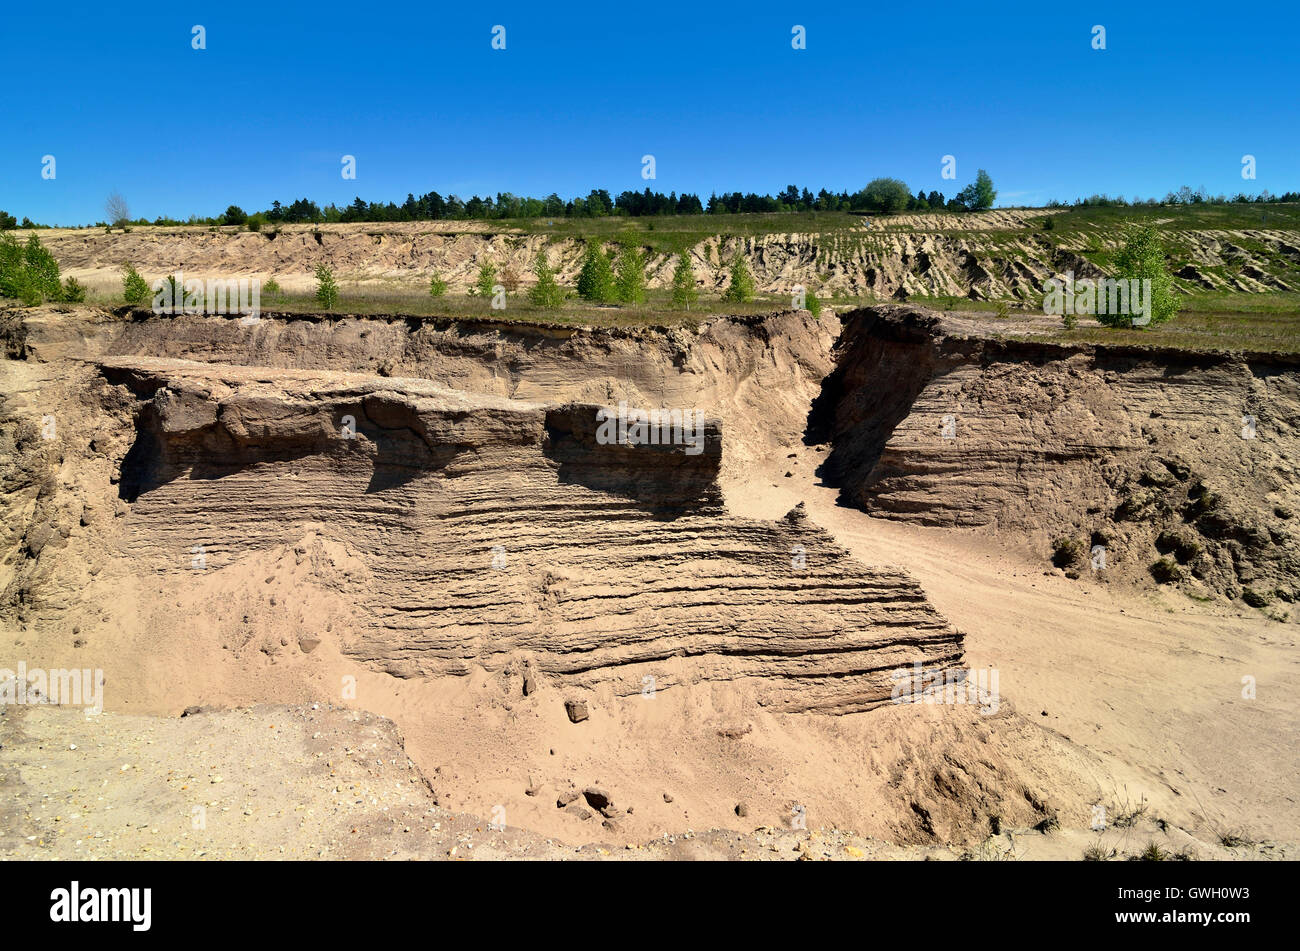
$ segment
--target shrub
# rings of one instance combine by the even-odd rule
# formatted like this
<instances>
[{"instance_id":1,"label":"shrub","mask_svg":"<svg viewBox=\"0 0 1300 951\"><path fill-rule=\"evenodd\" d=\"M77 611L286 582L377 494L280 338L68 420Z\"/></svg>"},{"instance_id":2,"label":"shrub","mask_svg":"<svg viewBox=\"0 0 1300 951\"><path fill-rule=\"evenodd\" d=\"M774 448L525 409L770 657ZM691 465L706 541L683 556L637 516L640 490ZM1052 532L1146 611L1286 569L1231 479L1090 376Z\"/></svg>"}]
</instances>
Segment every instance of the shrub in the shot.
<instances>
[{"instance_id":1,"label":"shrub","mask_svg":"<svg viewBox=\"0 0 1300 951\"><path fill-rule=\"evenodd\" d=\"M280 295L282 292L282 288L274 278L270 278L262 287L262 291L268 295Z\"/></svg>"},{"instance_id":2,"label":"shrub","mask_svg":"<svg viewBox=\"0 0 1300 951\"><path fill-rule=\"evenodd\" d=\"M1063 537L1055 540L1053 546L1052 562L1054 566L1062 569L1076 566L1082 563L1083 557L1083 544L1076 539Z\"/></svg>"},{"instance_id":3,"label":"shrub","mask_svg":"<svg viewBox=\"0 0 1300 951\"><path fill-rule=\"evenodd\" d=\"M263 218L260 213L248 217L246 221L247 230L251 232L259 232L264 222Z\"/></svg>"},{"instance_id":4,"label":"shrub","mask_svg":"<svg viewBox=\"0 0 1300 951\"><path fill-rule=\"evenodd\" d=\"M63 292L63 299L69 302L80 303L86 301L86 289L74 277L70 277L66 280Z\"/></svg>"},{"instance_id":5,"label":"shrub","mask_svg":"<svg viewBox=\"0 0 1300 951\"><path fill-rule=\"evenodd\" d=\"M557 309L563 304L564 293L556 281L553 271L549 265L545 251L539 251L533 270L538 280L528 292L529 300L537 306L547 309Z\"/></svg>"},{"instance_id":6,"label":"shrub","mask_svg":"<svg viewBox=\"0 0 1300 951\"><path fill-rule=\"evenodd\" d=\"M447 290L448 286L447 282L436 272L431 275L429 291L431 297L436 299L444 296Z\"/></svg>"},{"instance_id":7,"label":"shrub","mask_svg":"<svg viewBox=\"0 0 1300 951\"><path fill-rule=\"evenodd\" d=\"M21 247L12 235L0 234L0 297L17 297L19 287L24 281L23 277L25 269Z\"/></svg>"},{"instance_id":8,"label":"shrub","mask_svg":"<svg viewBox=\"0 0 1300 951\"><path fill-rule=\"evenodd\" d=\"M34 306L45 300L60 300L63 296L63 288L60 282L58 263L43 246L35 234L30 235L27 242L21 246L13 235L0 233L0 297L15 297L21 299L25 305Z\"/></svg>"},{"instance_id":9,"label":"shrub","mask_svg":"<svg viewBox=\"0 0 1300 951\"><path fill-rule=\"evenodd\" d=\"M30 234L25 244L20 247L12 235L4 235L0 240L0 296L18 296L27 305L39 304L44 300L60 300L63 295L58 263L35 234Z\"/></svg>"},{"instance_id":10,"label":"shrub","mask_svg":"<svg viewBox=\"0 0 1300 951\"><path fill-rule=\"evenodd\" d=\"M813 290L809 289L805 293L805 307L815 318L819 318L822 308L821 302Z\"/></svg>"},{"instance_id":11,"label":"shrub","mask_svg":"<svg viewBox=\"0 0 1300 951\"><path fill-rule=\"evenodd\" d=\"M577 294L584 299L597 303L614 303L617 299L617 294L612 266L609 255L601 248L598 241L592 241L587 245L582 266L577 281Z\"/></svg>"},{"instance_id":12,"label":"shrub","mask_svg":"<svg viewBox=\"0 0 1300 951\"><path fill-rule=\"evenodd\" d=\"M148 284L130 263L126 262L122 267L123 279L123 296L126 303L133 305L140 305L150 298L150 289Z\"/></svg>"},{"instance_id":13,"label":"shrub","mask_svg":"<svg viewBox=\"0 0 1300 951\"><path fill-rule=\"evenodd\" d=\"M326 310L331 310L339 302L339 293L331 270L325 263L318 263L315 269L317 284L315 295L316 302Z\"/></svg>"},{"instance_id":14,"label":"shrub","mask_svg":"<svg viewBox=\"0 0 1300 951\"><path fill-rule=\"evenodd\" d=\"M722 297L724 301L735 303L743 303L753 300L755 293L755 284L743 255L738 251L731 264L729 284Z\"/></svg>"},{"instance_id":15,"label":"shrub","mask_svg":"<svg viewBox=\"0 0 1300 951\"><path fill-rule=\"evenodd\" d=\"M1170 583L1181 579L1183 573L1176 562L1166 557L1158 560L1149 566L1149 572L1158 583Z\"/></svg>"}]
</instances>

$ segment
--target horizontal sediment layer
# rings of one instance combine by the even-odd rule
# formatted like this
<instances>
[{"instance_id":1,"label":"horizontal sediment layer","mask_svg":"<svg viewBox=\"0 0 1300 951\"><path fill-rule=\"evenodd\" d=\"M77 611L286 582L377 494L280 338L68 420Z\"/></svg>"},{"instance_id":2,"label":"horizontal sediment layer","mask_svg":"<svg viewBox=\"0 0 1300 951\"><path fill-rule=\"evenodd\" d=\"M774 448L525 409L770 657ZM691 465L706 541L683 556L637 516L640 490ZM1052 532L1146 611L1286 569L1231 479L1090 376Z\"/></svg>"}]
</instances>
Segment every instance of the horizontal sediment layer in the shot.
<instances>
[{"instance_id":1,"label":"horizontal sediment layer","mask_svg":"<svg viewBox=\"0 0 1300 951\"><path fill-rule=\"evenodd\" d=\"M961 640L904 572L857 564L826 533L796 516L774 523L726 516L718 487L722 424L704 418L699 444L610 445L597 438L599 405L547 404L465 394L417 380L209 365L157 359L104 360L103 376L138 399L136 438L122 465L120 491L131 504L122 535L122 556L161 577L181 581L197 571L234 571L256 553L295 543L310 529L347 547L350 574L336 578L340 595L355 605L355 622L345 644L349 655L401 677L437 676L523 665L565 683L639 692L647 675L660 686L699 681L746 681L760 702L783 710L858 711L889 700L892 671L917 663L943 669L960 661Z\"/></svg>"}]
</instances>

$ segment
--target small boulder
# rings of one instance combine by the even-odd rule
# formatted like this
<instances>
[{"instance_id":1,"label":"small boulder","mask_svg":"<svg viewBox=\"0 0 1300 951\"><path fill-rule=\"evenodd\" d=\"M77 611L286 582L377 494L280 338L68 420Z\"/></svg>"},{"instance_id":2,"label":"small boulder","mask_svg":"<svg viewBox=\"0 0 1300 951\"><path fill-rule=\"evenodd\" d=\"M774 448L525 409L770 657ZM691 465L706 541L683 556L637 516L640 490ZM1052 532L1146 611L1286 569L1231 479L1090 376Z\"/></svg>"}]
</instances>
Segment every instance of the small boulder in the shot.
<instances>
[{"instance_id":1,"label":"small boulder","mask_svg":"<svg viewBox=\"0 0 1300 951\"><path fill-rule=\"evenodd\" d=\"M588 719L589 714L586 702L577 700L566 700L565 706L568 717L572 723L578 723Z\"/></svg>"}]
</instances>

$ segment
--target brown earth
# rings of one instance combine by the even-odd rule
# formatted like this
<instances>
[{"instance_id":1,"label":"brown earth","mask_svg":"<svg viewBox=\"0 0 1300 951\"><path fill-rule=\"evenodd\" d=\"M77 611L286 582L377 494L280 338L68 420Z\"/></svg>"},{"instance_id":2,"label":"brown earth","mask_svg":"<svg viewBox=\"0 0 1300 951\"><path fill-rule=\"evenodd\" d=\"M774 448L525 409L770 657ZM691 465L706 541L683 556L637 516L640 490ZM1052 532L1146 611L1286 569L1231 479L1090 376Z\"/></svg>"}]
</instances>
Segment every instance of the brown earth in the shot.
<instances>
[{"instance_id":1,"label":"brown earth","mask_svg":"<svg viewBox=\"0 0 1300 951\"><path fill-rule=\"evenodd\" d=\"M1081 854L1096 803L1139 815L1127 826L1227 857L1216 841L1227 828L1286 853L1295 838L1295 630L1280 592L1295 590L1295 548L1276 509L1292 504L1295 368L1271 358L1175 363L1171 355L1020 349L959 334L928 313L886 307L815 321L806 313L706 320L697 330L605 331L450 321L183 317L130 321L99 309L43 309L5 314L0 416L5 525L0 642L29 668L93 668L105 674L102 757L154 729L176 750L198 717L157 721L194 705L292 704L286 713L223 714L245 734L283 720L298 731L282 792L262 789L257 810L292 801L320 811L322 781L304 725L319 717L331 731L389 729L309 709L313 702L386 716L402 728L382 741L386 763L402 748L428 783L427 799L384 799L413 830L348 851L343 807L288 841L303 854L325 842L335 855L441 854L455 846L415 822L445 811L481 827L501 805L511 828L498 855L536 842L517 827L566 843L639 842L712 827L705 854L748 858L812 839L792 827L800 814L837 844L832 857L894 855L884 843ZM69 836L35 811L36 795L57 797L31 749L60 739L68 712L36 707L7 712L6 777L37 840L66 851ZM604 446L593 439L596 407L618 403L705 411L704 448ZM918 662L928 671L997 669L1002 677L998 703L890 704L890 672ZM1045 538L1088 529L1131 484L1164 493L1113 530L1105 572L1055 570ZM1261 423L1252 455L1233 454L1225 433L1164 424L1142 445L1149 420L1190 417L1189 403L1250 397ZM1176 522L1203 538L1204 571L1163 586L1141 570L1157 528ZM1233 483L1240 497L1186 519L1186 483L1215 476ZM1196 475L1157 487L1141 482L1149 460L1174 453ZM1273 619L1237 599L1249 582L1271 593ZM1245 533L1206 534L1200 518L1220 511ZM952 412L961 457L931 431ZM1283 532L1271 546L1251 544L1255 527ZM140 753L152 770L179 769L165 756ZM382 780L416 786L400 762ZM1242 676L1258 681L1258 700L1242 697ZM230 836L210 841L213 855L236 849Z\"/></svg>"}]
</instances>

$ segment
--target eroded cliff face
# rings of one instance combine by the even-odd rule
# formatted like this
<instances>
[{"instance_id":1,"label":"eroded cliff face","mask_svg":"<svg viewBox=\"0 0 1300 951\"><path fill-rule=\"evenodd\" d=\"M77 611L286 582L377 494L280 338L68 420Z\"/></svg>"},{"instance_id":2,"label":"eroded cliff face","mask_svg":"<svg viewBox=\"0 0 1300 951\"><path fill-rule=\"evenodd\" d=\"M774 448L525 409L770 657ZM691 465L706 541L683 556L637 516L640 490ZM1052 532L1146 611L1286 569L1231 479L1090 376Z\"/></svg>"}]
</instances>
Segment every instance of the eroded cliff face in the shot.
<instances>
[{"instance_id":1,"label":"eroded cliff face","mask_svg":"<svg viewBox=\"0 0 1300 951\"><path fill-rule=\"evenodd\" d=\"M1109 347L1067 347L1035 343L970 339L945 333L940 316L918 308L883 306L846 314L837 365L818 403L818 422L835 444L825 474L842 488L842 499L875 515L932 525L985 527L1033 542L1067 571L1084 571L1143 583L1173 583L1262 605L1300 598L1300 553L1293 516L1300 508L1300 361L1282 355L1226 355ZM1105 549L1104 569L1093 569L1096 545Z\"/></svg>"},{"instance_id":2,"label":"eroded cliff face","mask_svg":"<svg viewBox=\"0 0 1300 951\"><path fill-rule=\"evenodd\" d=\"M264 556L291 551L321 569L310 581L333 598L323 618L347 656L402 679L522 669L569 686L638 694L648 676L661 687L712 682L742 684L759 705L786 711L854 712L886 702L895 686L889 671L918 664L933 670L956 668L962 641L903 571L859 565L822 530L797 517L772 523L732 518L725 513L718 479L723 457L723 422L700 418L698 432L666 445L611 445L596 438L600 404L513 399L444 388L421 379L133 357L102 357L94 364L72 362L75 391L88 394L84 417L51 403L64 427L53 440L26 434L21 454L35 475L12 489L15 511L35 493L6 591L6 608L33 625L54 629L76 616L108 614L103 585L130 575L136 590L116 622L158 632L183 621L197 577L227 577L233 587L203 602L204 622L229 651L278 652L277 639L312 637L310 618L282 624L283 605L248 581ZM41 509L42 487L63 476L58 510ZM50 532L61 540L58 554L34 542ZM90 408L96 398L113 412Z\"/></svg>"}]
</instances>

